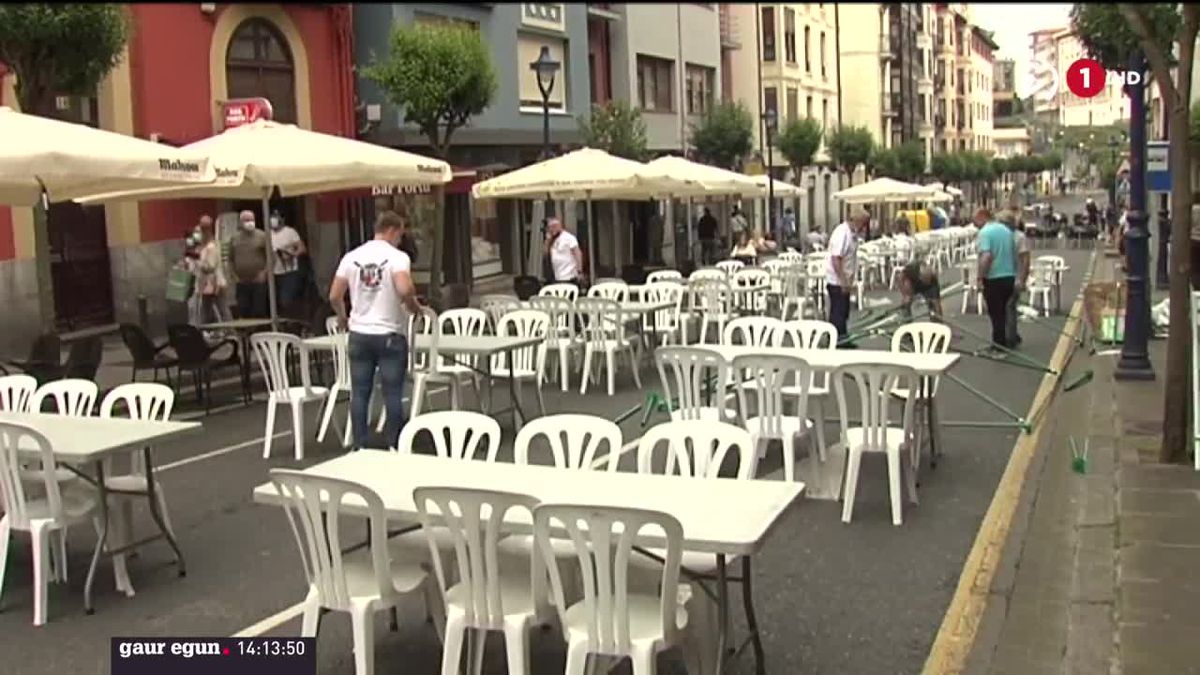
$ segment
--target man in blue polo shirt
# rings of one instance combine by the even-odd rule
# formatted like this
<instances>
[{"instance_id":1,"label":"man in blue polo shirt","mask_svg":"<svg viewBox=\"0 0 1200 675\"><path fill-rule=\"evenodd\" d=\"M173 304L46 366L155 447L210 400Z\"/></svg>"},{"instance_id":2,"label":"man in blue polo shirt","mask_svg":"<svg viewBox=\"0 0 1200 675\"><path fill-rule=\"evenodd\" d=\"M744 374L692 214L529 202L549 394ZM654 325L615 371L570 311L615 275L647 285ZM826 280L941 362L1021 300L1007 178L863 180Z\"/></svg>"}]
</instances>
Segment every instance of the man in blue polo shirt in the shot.
<instances>
[{"instance_id":1,"label":"man in blue polo shirt","mask_svg":"<svg viewBox=\"0 0 1200 675\"><path fill-rule=\"evenodd\" d=\"M1008 341L1006 319L1008 302L1014 292L1017 263L1016 245L1013 233L1007 226L993 219L991 211L986 208L980 208L975 212L974 222L979 229L977 240L979 254L978 281L983 290L984 297L992 327L992 346L1013 347Z\"/></svg>"}]
</instances>

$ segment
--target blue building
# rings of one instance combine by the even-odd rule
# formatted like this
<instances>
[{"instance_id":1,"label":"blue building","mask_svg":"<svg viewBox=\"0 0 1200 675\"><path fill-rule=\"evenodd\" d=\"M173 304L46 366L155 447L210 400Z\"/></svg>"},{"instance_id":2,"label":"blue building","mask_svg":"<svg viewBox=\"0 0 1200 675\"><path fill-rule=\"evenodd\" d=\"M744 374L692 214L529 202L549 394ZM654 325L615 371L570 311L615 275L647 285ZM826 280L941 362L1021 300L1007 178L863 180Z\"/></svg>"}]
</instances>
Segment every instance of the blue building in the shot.
<instances>
[{"instance_id":1,"label":"blue building","mask_svg":"<svg viewBox=\"0 0 1200 675\"><path fill-rule=\"evenodd\" d=\"M529 203L505 200L479 204L473 208L468 197L471 184L500 172L536 161L543 149L543 107L537 79L529 64L536 60L544 45L561 65L550 93L550 140L554 153L580 142L576 117L587 112L591 104L587 5L580 3L431 3L423 4L359 4L354 7L355 59L361 67L388 53L390 32L395 24L454 22L478 29L490 48L498 85L492 105L454 133L448 160L456 169L456 180L447 187L446 279L464 281L519 271L518 226L534 220ZM403 122L403 112L390 103L375 83L359 75L356 82L360 107L379 115L363 135L364 140L424 154L431 153L426 137L413 126ZM421 232L418 222L418 273L428 265L432 231ZM384 195L385 200L406 199L417 203L416 221L427 219L427 200L411 195Z\"/></svg>"}]
</instances>

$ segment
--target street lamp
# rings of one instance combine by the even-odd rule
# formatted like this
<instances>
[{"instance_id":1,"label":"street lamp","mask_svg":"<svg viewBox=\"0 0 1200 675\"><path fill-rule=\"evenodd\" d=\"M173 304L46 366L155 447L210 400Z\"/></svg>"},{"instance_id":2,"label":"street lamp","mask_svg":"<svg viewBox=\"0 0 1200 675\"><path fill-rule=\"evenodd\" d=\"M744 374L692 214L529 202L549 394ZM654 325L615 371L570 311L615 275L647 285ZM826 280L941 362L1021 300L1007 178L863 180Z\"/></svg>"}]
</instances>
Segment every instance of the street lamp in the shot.
<instances>
[{"instance_id":1,"label":"street lamp","mask_svg":"<svg viewBox=\"0 0 1200 675\"><path fill-rule=\"evenodd\" d=\"M773 153L772 149L773 135L777 126L777 111L773 108L769 108L761 115L765 123L767 158L766 170L768 190L768 197L766 213L767 219L766 227L775 234L775 240L781 240L781 236L774 226L773 213L773 177L771 173L771 168L773 164Z\"/></svg>"},{"instance_id":2,"label":"street lamp","mask_svg":"<svg viewBox=\"0 0 1200 675\"><path fill-rule=\"evenodd\" d=\"M561 67L561 63L553 59L548 46L542 46L538 59L530 63L530 67L536 74L538 86L543 102L543 159L549 158L550 153L549 128L549 98L554 87L556 76Z\"/></svg>"},{"instance_id":3,"label":"street lamp","mask_svg":"<svg viewBox=\"0 0 1200 675\"><path fill-rule=\"evenodd\" d=\"M1117 380L1150 380L1156 377L1148 357L1148 343L1150 327L1150 311L1147 279L1148 273L1149 241L1146 182L1146 117L1143 81L1125 85L1125 93L1130 99L1130 207L1126 217L1129 224L1129 231L1124 237L1128 262L1127 281L1127 311L1123 344L1115 373ZM1136 51L1131 57L1128 72L1145 73L1144 57Z\"/></svg>"}]
</instances>

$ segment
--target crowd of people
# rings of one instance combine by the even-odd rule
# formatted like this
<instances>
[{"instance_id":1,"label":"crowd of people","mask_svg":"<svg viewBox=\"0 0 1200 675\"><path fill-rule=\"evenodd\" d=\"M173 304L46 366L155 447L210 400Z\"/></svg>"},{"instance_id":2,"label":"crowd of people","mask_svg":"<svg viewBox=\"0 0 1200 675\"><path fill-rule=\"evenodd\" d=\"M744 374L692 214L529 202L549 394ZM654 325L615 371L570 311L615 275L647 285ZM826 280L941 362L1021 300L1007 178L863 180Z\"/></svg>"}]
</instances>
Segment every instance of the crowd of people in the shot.
<instances>
[{"instance_id":1,"label":"crowd of people","mask_svg":"<svg viewBox=\"0 0 1200 675\"><path fill-rule=\"evenodd\" d=\"M254 212L246 210L239 213L239 227L223 247L215 231L213 217L202 215L195 228L185 241L185 252L175 266L191 275L191 291L187 298L188 322L197 326L228 321L233 318L229 293L232 281L233 303L238 318L264 318L269 316L268 273L274 274L277 306L285 313L302 303L310 279L300 263L308 251L298 232L286 223L278 213L272 214L269 220L270 235L258 228ZM268 272L268 244L274 249L274 268Z\"/></svg>"}]
</instances>

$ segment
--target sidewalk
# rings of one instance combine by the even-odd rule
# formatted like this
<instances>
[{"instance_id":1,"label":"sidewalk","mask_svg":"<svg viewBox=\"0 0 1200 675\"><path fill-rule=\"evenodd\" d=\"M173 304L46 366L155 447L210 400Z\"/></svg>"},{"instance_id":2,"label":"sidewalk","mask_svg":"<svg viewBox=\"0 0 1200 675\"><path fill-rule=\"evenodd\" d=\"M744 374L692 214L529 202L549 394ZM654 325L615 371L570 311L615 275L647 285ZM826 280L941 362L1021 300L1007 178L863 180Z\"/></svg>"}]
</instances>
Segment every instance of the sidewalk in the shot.
<instances>
[{"instance_id":1,"label":"sidewalk","mask_svg":"<svg viewBox=\"0 0 1200 675\"><path fill-rule=\"evenodd\" d=\"M1151 341L1150 354L1158 378L1152 382L1117 382L1112 378L1118 356L1078 352L1064 380L1068 383L1090 368L1096 373L1092 382L1070 392L1061 392L1042 422L1045 426L990 589L965 673L1200 673L1200 641L1194 637L1200 626L1200 476L1189 466L1156 465L1162 411L1166 341ZM1081 446L1089 444L1086 474L1072 471L1071 437ZM1107 281L1112 275L1111 265L1102 257L1097 260L1094 281Z\"/></svg>"}]
</instances>

